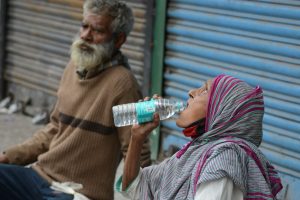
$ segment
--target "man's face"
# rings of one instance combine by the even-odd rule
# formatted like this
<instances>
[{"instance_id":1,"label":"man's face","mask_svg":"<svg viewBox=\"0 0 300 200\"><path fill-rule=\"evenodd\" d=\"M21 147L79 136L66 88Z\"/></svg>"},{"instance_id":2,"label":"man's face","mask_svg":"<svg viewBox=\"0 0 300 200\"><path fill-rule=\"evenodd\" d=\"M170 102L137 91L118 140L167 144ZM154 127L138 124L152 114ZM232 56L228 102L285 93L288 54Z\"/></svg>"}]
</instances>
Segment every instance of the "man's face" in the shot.
<instances>
[{"instance_id":1,"label":"man's face","mask_svg":"<svg viewBox=\"0 0 300 200\"><path fill-rule=\"evenodd\" d=\"M80 38L86 42L90 44L102 44L107 42L111 40L112 38L112 34L111 25L113 18L108 15L98 15L91 13L87 13L83 18L82 25L80 31Z\"/></svg>"},{"instance_id":2,"label":"man's face","mask_svg":"<svg viewBox=\"0 0 300 200\"><path fill-rule=\"evenodd\" d=\"M113 53L115 49L115 45L111 27L112 18L107 15L96 15L91 13L87 13L89 14L84 15L82 26L80 30L79 35L75 38L71 48L71 58L77 67L88 70L102 64L111 58Z\"/></svg>"}]
</instances>

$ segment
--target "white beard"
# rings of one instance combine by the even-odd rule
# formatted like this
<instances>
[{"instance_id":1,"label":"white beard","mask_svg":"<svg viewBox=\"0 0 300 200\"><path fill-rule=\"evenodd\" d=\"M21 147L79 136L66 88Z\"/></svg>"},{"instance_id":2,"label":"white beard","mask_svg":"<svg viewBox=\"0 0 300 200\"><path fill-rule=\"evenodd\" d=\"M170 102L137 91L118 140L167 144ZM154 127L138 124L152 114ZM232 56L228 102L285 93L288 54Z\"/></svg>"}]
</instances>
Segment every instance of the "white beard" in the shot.
<instances>
[{"instance_id":1,"label":"white beard","mask_svg":"<svg viewBox=\"0 0 300 200\"><path fill-rule=\"evenodd\" d=\"M70 52L71 54L71 59L76 66L78 70L82 71L83 70L89 70L97 67L102 64L103 64L109 60L112 56L114 49L114 42L113 38L111 41L105 43L97 44L90 44L81 39L77 34L71 46Z\"/></svg>"}]
</instances>

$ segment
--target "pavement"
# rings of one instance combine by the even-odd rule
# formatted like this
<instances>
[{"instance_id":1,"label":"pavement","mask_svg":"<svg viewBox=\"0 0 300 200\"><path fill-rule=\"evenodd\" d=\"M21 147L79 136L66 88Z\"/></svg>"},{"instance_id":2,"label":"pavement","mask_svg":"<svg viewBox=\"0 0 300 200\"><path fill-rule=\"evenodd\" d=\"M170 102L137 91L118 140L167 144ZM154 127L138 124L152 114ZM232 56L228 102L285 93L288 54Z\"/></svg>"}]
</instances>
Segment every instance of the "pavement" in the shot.
<instances>
[{"instance_id":1,"label":"pavement","mask_svg":"<svg viewBox=\"0 0 300 200\"><path fill-rule=\"evenodd\" d=\"M25 116L21 114L6 114L0 113L0 152L1 152L5 149L11 146L19 143L25 140L31 136L35 131L44 126L42 125L34 125L32 122L32 118ZM115 192L115 200L129 200L126 198L122 197L119 193ZM119 176L123 169L123 163L122 161L118 168L116 177L120 177Z\"/></svg>"}]
</instances>

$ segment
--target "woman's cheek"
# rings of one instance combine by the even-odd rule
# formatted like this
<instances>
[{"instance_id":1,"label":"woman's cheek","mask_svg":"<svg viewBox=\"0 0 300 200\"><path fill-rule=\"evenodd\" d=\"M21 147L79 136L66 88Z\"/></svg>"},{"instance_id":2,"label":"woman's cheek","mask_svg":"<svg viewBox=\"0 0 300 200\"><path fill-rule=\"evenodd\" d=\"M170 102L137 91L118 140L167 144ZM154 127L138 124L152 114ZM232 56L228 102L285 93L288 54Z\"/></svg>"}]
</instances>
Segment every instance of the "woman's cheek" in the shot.
<instances>
[{"instance_id":1,"label":"woman's cheek","mask_svg":"<svg viewBox=\"0 0 300 200\"><path fill-rule=\"evenodd\" d=\"M187 110L183 111L183 112L179 114L179 116L176 120L176 124L178 127L185 128L186 126L186 122L187 120L186 115L189 114L185 111Z\"/></svg>"}]
</instances>

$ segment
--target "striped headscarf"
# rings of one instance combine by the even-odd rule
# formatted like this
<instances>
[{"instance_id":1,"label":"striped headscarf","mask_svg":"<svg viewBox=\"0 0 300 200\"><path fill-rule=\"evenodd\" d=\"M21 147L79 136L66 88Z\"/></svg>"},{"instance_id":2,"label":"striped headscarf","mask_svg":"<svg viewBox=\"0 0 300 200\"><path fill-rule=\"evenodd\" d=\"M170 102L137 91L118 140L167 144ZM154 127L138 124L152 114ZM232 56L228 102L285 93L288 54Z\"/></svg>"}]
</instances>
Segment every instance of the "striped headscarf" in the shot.
<instances>
[{"instance_id":1,"label":"striped headscarf","mask_svg":"<svg viewBox=\"0 0 300 200\"><path fill-rule=\"evenodd\" d=\"M231 76L221 75L215 78L212 84L209 96L208 112L206 116L205 133L187 144L171 158L167 159L160 164L143 169L139 187L140 199L157 199L161 200L186 199L194 199L195 193L198 185L202 183L219 179L225 177L231 178L234 183L243 193L245 199L257 200L269 199L267 200L276 199L276 194L281 190L282 186L275 170L258 148L262 139L262 120L264 111L264 107L262 91L259 87L253 88L244 82Z\"/></svg>"},{"instance_id":2,"label":"striped headscarf","mask_svg":"<svg viewBox=\"0 0 300 200\"><path fill-rule=\"evenodd\" d=\"M251 142L257 146L260 145L262 138L262 120L264 112L264 106L262 90L258 86L254 89L244 82L231 76L220 75L214 79L211 89L209 99L208 112L206 117L205 132L207 132L198 139L206 138L214 140L220 138L232 136L244 139Z\"/></svg>"}]
</instances>

